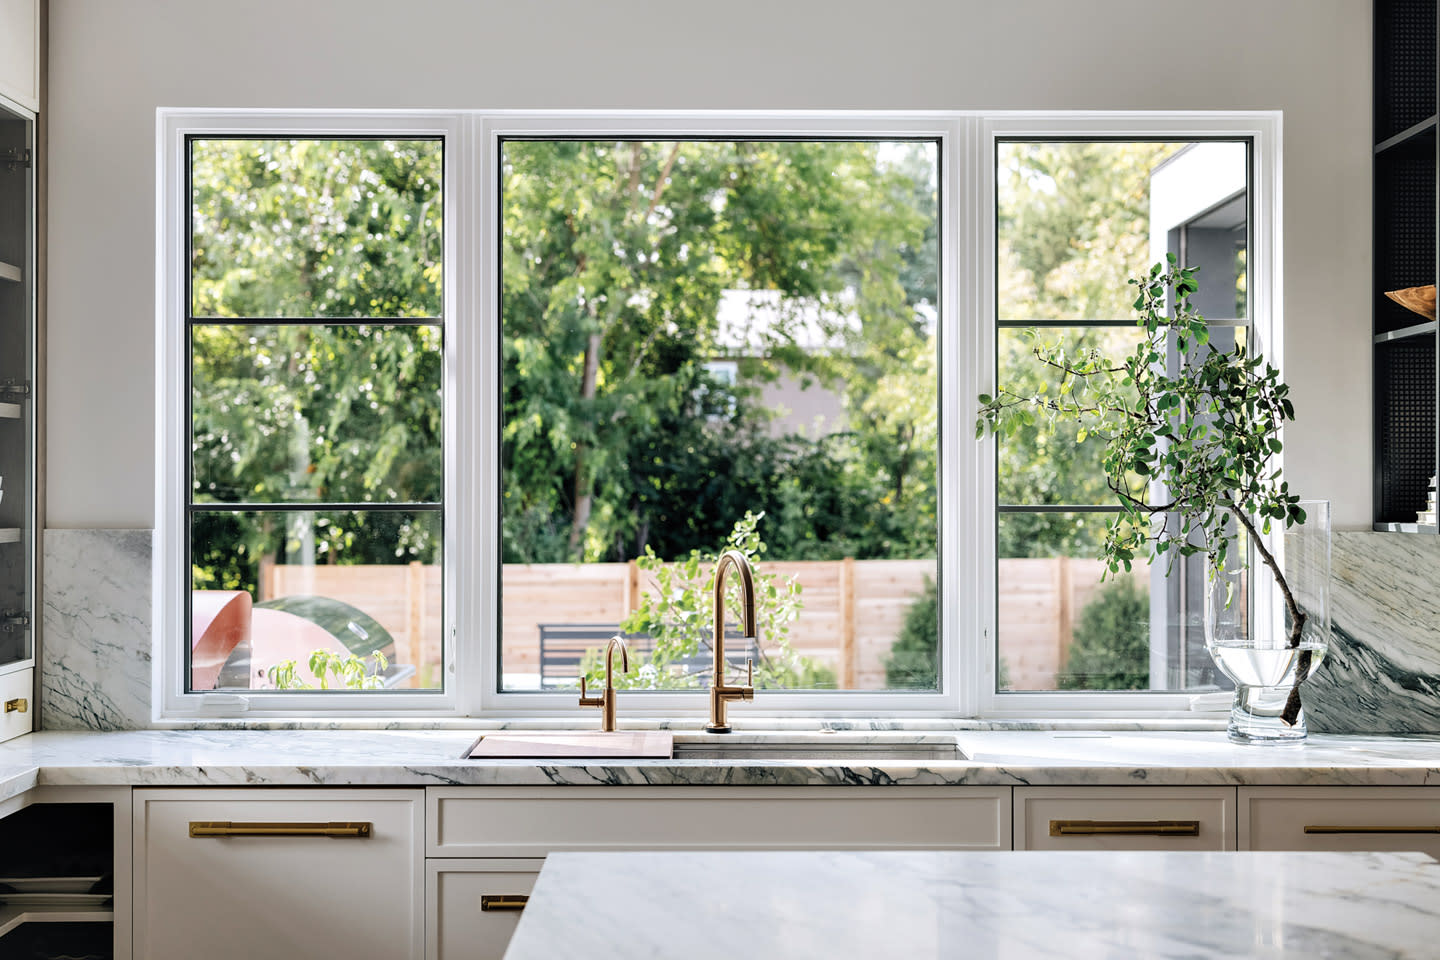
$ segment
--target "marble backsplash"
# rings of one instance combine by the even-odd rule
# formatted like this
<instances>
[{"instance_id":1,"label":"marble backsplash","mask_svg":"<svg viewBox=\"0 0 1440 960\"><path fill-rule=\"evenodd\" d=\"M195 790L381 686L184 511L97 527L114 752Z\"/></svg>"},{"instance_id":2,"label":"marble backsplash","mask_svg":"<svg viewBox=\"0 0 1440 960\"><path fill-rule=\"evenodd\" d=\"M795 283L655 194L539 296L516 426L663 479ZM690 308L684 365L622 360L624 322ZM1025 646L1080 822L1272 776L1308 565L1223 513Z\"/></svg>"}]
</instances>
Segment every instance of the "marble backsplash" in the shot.
<instances>
[{"instance_id":1,"label":"marble backsplash","mask_svg":"<svg viewBox=\"0 0 1440 960\"><path fill-rule=\"evenodd\" d=\"M1440 537L1412 534L1340 532L1333 535L1331 600L1332 642L1322 670L1306 685L1304 698L1311 731L1335 733L1440 733Z\"/></svg>"},{"instance_id":2,"label":"marble backsplash","mask_svg":"<svg viewBox=\"0 0 1440 960\"><path fill-rule=\"evenodd\" d=\"M152 535L151 530L51 529L44 534L43 647L41 661L41 727L53 730L116 730L144 728L151 723L151 573Z\"/></svg>"},{"instance_id":3,"label":"marble backsplash","mask_svg":"<svg viewBox=\"0 0 1440 960\"><path fill-rule=\"evenodd\" d=\"M1312 731L1336 733L1440 733L1440 537L1354 532L1334 535L1332 611L1334 641L1324 667L1306 687L1306 705ZM47 530L45 540L44 650L42 660L42 726L47 729L138 729L150 725L151 657L151 530Z\"/></svg>"}]
</instances>

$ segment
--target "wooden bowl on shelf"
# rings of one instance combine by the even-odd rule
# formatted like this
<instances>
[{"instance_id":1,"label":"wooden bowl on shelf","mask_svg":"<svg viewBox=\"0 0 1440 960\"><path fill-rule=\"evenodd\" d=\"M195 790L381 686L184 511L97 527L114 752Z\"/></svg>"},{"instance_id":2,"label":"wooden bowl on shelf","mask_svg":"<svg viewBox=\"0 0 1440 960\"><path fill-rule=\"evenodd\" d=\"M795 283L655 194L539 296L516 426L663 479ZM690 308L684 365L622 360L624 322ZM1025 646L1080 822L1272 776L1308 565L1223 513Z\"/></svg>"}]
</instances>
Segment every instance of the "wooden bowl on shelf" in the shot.
<instances>
[{"instance_id":1,"label":"wooden bowl on shelf","mask_svg":"<svg viewBox=\"0 0 1440 960\"><path fill-rule=\"evenodd\" d=\"M1436 320L1436 285L1426 285L1385 292L1386 296L1407 309L1432 321Z\"/></svg>"}]
</instances>

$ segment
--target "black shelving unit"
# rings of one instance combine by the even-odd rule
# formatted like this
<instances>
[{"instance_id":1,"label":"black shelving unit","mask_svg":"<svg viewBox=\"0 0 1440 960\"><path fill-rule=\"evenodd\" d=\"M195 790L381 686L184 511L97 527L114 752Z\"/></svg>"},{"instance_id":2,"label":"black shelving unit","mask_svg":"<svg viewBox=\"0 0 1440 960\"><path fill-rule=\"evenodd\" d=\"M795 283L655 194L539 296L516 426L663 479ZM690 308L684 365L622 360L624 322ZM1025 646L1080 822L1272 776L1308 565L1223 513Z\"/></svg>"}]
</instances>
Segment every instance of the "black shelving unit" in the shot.
<instances>
[{"instance_id":1,"label":"black shelving unit","mask_svg":"<svg viewBox=\"0 0 1440 960\"><path fill-rule=\"evenodd\" d=\"M1392 302L1384 292L1437 283L1437 181L1440 177L1437 155L1437 0L1374 0L1373 332L1374 416L1374 528L1383 531L1436 534L1437 526L1416 523L1416 513L1425 509L1429 478L1440 473L1437 399L1440 395L1437 324Z\"/></svg>"}]
</instances>

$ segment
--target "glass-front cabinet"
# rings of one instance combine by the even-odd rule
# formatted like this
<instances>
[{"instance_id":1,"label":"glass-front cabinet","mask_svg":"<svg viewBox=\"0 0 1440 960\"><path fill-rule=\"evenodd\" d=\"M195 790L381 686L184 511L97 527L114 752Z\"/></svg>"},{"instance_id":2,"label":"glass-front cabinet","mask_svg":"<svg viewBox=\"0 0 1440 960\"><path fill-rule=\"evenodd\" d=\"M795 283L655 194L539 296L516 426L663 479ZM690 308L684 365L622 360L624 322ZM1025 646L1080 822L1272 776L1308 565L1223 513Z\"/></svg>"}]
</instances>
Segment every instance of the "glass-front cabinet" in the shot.
<instances>
[{"instance_id":1,"label":"glass-front cabinet","mask_svg":"<svg viewBox=\"0 0 1440 960\"><path fill-rule=\"evenodd\" d=\"M35 382L36 360L34 143L34 118L0 98L0 711L0 739L29 729L30 680L33 664L36 516L36 461Z\"/></svg>"}]
</instances>

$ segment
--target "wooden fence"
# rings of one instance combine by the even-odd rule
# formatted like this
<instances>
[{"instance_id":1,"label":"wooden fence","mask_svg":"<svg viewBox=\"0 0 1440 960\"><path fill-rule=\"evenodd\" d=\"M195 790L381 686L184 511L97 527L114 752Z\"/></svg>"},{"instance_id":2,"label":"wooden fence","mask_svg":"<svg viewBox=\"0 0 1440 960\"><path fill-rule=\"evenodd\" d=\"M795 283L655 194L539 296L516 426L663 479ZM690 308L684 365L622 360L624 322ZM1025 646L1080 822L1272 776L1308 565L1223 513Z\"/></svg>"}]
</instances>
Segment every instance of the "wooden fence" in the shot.
<instances>
[{"instance_id":1,"label":"wooden fence","mask_svg":"<svg viewBox=\"0 0 1440 960\"><path fill-rule=\"evenodd\" d=\"M843 689L882 689L885 685L884 664L910 606L936 568L932 560L847 560L818 562L766 562L763 569L779 578L798 577L804 609L789 633L794 650L834 670ZM439 680L442 613L440 568L417 564L387 566L294 566L266 564L262 569L258 599L297 594L323 595L350 603L376 618L395 638L397 660L417 665L416 685L432 685ZM502 656L507 674L539 675L539 623L619 623L639 605L641 594L656 589L652 580L634 563L505 565L502 574ZM1063 669L1075 618L1099 586L1102 563L1085 558L1001 559L999 567L999 622L1003 656L1012 689L1054 689L1056 673Z\"/></svg>"}]
</instances>

